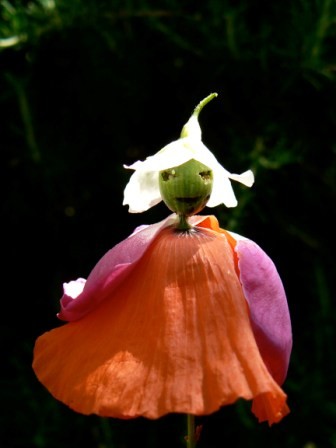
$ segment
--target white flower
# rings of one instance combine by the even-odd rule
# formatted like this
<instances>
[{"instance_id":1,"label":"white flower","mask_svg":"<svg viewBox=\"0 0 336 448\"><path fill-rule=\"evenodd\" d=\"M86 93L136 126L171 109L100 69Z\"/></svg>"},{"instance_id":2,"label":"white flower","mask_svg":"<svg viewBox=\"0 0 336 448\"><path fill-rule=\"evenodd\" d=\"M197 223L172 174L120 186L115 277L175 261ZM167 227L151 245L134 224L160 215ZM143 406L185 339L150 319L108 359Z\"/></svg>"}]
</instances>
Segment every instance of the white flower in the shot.
<instances>
[{"instance_id":1,"label":"white flower","mask_svg":"<svg viewBox=\"0 0 336 448\"><path fill-rule=\"evenodd\" d=\"M182 130L181 138L167 145L153 156L147 157L145 161L138 161L129 166L123 166L126 168L135 170L125 188L123 205L129 205L129 212L134 213L139 213L147 210L160 202L162 199L159 186L159 172L181 165L192 159L199 161L213 171L213 188L207 207L214 207L222 203L228 207L234 207L238 204L231 185L230 179L235 180L249 187L253 186L254 180L254 176L251 169L241 174L232 174L222 167L209 149L205 146L201 140L201 130L198 121L198 115L203 106L218 94L211 94L201 102L195 109L191 117Z\"/></svg>"}]
</instances>

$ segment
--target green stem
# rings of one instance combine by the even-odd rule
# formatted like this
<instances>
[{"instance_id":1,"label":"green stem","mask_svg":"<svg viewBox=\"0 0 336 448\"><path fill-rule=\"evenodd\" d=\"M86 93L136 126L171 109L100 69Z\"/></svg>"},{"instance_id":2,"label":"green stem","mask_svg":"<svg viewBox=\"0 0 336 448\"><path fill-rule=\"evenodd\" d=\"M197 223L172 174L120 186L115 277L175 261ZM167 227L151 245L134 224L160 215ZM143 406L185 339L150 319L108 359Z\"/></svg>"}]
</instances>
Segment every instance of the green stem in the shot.
<instances>
[{"instance_id":1,"label":"green stem","mask_svg":"<svg viewBox=\"0 0 336 448\"><path fill-rule=\"evenodd\" d=\"M177 224L177 229L182 231L186 231L191 229L192 227L188 222L187 217L184 215L180 215L180 214L178 215L179 221Z\"/></svg>"},{"instance_id":2,"label":"green stem","mask_svg":"<svg viewBox=\"0 0 336 448\"><path fill-rule=\"evenodd\" d=\"M195 431L195 416L190 414L187 414L187 428L188 432L187 437L187 448L195 448L196 444Z\"/></svg>"},{"instance_id":3,"label":"green stem","mask_svg":"<svg viewBox=\"0 0 336 448\"><path fill-rule=\"evenodd\" d=\"M198 117L199 114L205 105L209 103L212 99L218 96L218 94L216 93L212 93L209 95L200 102L195 108L192 115Z\"/></svg>"}]
</instances>

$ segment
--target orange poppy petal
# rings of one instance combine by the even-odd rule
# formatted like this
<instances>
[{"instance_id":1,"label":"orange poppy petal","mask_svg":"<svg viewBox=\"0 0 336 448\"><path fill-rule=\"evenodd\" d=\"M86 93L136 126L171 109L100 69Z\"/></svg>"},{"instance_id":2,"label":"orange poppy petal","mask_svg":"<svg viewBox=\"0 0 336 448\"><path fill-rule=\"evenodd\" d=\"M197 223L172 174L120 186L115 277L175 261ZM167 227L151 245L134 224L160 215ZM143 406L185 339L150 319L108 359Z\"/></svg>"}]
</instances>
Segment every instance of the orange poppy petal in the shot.
<instances>
[{"instance_id":1,"label":"orange poppy petal","mask_svg":"<svg viewBox=\"0 0 336 448\"><path fill-rule=\"evenodd\" d=\"M243 289L244 295L248 304L253 332L262 357L271 374L278 384L282 385L286 377L292 348L292 336L290 315L285 292L279 275L274 264L268 255L255 243L248 239L219 228L219 224L215 216L209 216L196 225L212 229L218 232L224 233L233 251L236 271Z\"/></svg>"},{"instance_id":2,"label":"orange poppy petal","mask_svg":"<svg viewBox=\"0 0 336 448\"><path fill-rule=\"evenodd\" d=\"M258 397L255 412L260 419L272 423L287 413L286 396L270 375L262 360L251 329L247 306L235 268L231 248L224 235L205 229L199 229L190 233L178 233L169 227L161 231L125 282L119 285L114 292L93 311L77 321L66 324L43 335L37 340L33 367L38 377L54 396L78 412L121 418L143 416L154 419L168 413L177 412L199 415L212 413L224 405L232 403L239 398L251 399Z\"/></svg>"}]
</instances>

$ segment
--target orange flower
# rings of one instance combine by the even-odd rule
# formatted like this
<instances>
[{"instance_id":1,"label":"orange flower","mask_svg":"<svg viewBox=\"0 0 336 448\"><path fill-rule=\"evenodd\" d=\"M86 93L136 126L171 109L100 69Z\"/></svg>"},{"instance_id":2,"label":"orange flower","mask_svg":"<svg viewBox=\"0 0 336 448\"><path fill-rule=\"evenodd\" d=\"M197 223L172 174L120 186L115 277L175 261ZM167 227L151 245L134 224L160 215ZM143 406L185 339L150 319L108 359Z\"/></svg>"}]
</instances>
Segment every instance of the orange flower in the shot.
<instances>
[{"instance_id":1,"label":"orange flower","mask_svg":"<svg viewBox=\"0 0 336 448\"><path fill-rule=\"evenodd\" d=\"M291 347L291 330L287 304L281 281L271 260L255 243L220 229L215 217L196 216L189 218L193 228L186 232L177 231L174 226L176 214L162 222L141 228L106 254L95 267L88 279L66 284L59 317L70 322L39 337L35 347L33 367L39 379L54 396L78 412L120 418L131 418L141 416L154 419L169 413L209 414L241 398L254 401L252 410L260 421L277 422L289 412L285 394L280 387L286 375Z\"/></svg>"},{"instance_id":2,"label":"orange flower","mask_svg":"<svg viewBox=\"0 0 336 448\"><path fill-rule=\"evenodd\" d=\"M216 217L192 216L207 204L213 206L223 203L230 207L238 205L229 179L252 185L255 178L250 170L240 175L228 173L202 143L198 117L199 111L217 94L211 94L200 103L183 129L180 138L143 162L138 161L130 167L135 170L125 190L123 203L129 205L131 213L145 211L163 199L170 209L176 213L160 223L139 228L128 238L113 248L100 260L86 280L82 278L64 285L59 318L70 322L41 336L36 342L33 367L38 377L54 396L78 412L120 418L144 417L157 418L168 413L209 414L241 398L253 401L252 410L260 421L279 422L289 411L286 402L286 396L280 387L286 376L292 343L290 320L286 298L280 278L270 258L252 241L220 229Z\"/></svg>"}]
</instances>

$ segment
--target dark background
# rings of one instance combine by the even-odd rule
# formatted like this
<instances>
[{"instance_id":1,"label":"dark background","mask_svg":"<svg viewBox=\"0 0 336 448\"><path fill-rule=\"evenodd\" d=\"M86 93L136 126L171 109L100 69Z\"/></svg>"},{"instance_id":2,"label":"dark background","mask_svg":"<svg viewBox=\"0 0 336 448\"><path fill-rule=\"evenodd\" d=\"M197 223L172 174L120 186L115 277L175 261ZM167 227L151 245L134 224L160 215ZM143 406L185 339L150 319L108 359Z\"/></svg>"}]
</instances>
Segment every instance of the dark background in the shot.
<instances>
[{"instance_id":1,"label":"dark background","mask_svg":"<svg viewBox=\"0 0 336 448\"><path fill-rule=\"evenodd\" d=\"M248 0L164 1L9 0L0 2L0 136L2 196L1 257L2 264L0 448L73 448L184 447L185 421L183 415L171 415L154 422L143 419L124 421L80 416L54 400L33 375L31 364L34 341L42 333L59 324L56 317L63 282L87 275L98 259L139 224L157 222L169 213L162 204L141 215L130 215L122 205L123 191L131 173L121 167L152 154L177 137L195 105L213 90L220 94L200 115L204 142L229 171L239 173L251 167L257 178L252 190L235 183L234 188L240 204L234 209L219 207L202 212L216 214L222 226L255 240L275 261L286 289L293 322L294 348L285 388L292 413L273 428L258 423L249 411L250 403L240 402L196 421L204 425L199 447L267 447L323 448L336 447L336 361L335 357L334 232L331 216L335 206L336 90L336 7L335 0L252 1Z\"/></svg>"}]
</instances>

